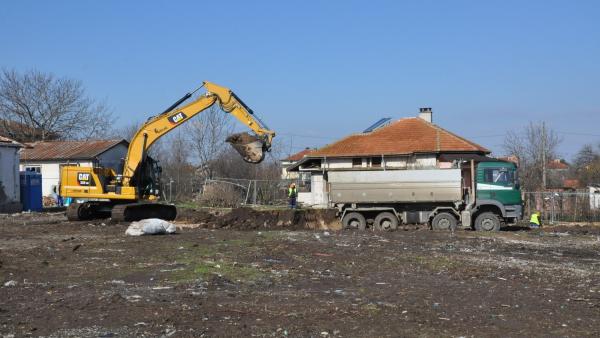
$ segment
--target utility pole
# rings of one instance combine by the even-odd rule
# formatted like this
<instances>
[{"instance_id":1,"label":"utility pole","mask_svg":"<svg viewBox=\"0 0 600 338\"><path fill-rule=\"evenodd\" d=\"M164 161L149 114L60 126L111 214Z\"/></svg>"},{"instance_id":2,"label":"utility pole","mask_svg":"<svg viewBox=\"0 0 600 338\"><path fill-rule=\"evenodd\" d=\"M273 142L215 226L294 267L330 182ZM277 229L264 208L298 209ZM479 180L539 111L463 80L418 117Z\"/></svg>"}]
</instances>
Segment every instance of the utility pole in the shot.
<instances>
[{"instance_id":1,"label":"utility pole","mask_svg":"<svg viewBox=\"0 0 600 338\"><path fill-rule=\"evenodd\" d=\"M546 122L542 121L541 131L542 157L542 190L545 191L547 182L546 179L546 165L547 161L546 156L546 136L545 123Z\"/></svg>"}]
</instances>

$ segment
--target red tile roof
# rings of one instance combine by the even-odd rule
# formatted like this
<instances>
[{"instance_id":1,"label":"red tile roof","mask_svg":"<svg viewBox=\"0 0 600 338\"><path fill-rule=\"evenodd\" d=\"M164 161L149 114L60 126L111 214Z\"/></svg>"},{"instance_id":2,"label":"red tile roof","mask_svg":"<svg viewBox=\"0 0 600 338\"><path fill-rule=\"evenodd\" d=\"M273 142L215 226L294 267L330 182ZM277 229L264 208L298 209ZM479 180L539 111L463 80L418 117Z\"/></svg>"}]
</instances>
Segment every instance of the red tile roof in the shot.
<instances>
[{"instance_id":1,"label":"red tile roof","mask_svg":"<svg viewBox=\"0 0 600 338\"><path fill-rule=\"evenodd\" d=\"M27 148L23 149L21 156L21 160L27 161L38 160L59 160L92 159L113 147L121 143L128 145L128 142L124 140L92 140L88 141L50 141L29 143Z\"/></svg>"},{"instance_id":2,"label":"red tile roof","mask_svg":"<svg viewBox=\"0 0 600 338\"><path fill-rule=\"evenodd\" d=\"M283 159L283 161L287 161L294 162L301 160L306 155L316 150L314 149L307 148L299 152L289 156L288 157Z\"/></svg>"},{"instance_id":3,"label":"red tile roof","mask_svg":"<svg viewBox=\"0 0 600 338\"><path fill-rule=\"evenodd\" d=\"M563 182L563 187L566 188L570 188L575 189L580 187L580 183L579 180L575 179L564 179Z\"/></svg>"},{"instance_id":4,"label":"red tile roof","mask_svg":"<svg viewBox=\"0 0 600 338\"><path fill-rule=\"evenodd\" d=\"M560 170L564 170L569 169L569 165L563 161L559 159L556 159L548 163L547 168L548 169Z\"/></svg>"},{"instance_id":5,"label":"red tile roof","mask_svg":"<svg viewBox=\"0 0 600 338\"><path fill-rule=\"evenodd\" d=\"M420 118L403 118L370 133L352 135L310 153L309 157L335 157L381 155L401 155L419 153L462 152L473 152L489 154L489 150L477 144L467 140Z\"/></svg>"}]
</instances>

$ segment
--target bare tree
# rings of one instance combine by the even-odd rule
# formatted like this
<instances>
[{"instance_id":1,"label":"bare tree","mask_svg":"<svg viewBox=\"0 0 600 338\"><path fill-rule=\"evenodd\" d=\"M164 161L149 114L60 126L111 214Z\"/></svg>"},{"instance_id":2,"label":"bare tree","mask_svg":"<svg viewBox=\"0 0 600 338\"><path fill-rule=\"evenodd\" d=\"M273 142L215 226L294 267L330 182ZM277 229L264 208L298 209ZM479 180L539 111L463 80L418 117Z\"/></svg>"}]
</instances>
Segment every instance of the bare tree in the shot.
<instances>
[{"instance_id":1,"label":"bare tree","mask_svg":"<svg viewBox=\"0 0 600 338\"><path fill-rule=\"evenodd\" d=\"M551 129L547 129L544 123L535 123L531 122L521 131L509 131L505 138L503 147L507 155L513 155L517 157L519 164L519 175L521 183L524 189L528 191L534 191L546 189L545 174L545 169L548 162L556 157L556 150L561 141L560 137Z\"/></svg>"},{"instance_id":2,"label":"bare tree","mask_svg":"<svg viewBox=\"0 0 600 338\"><path fill-rule=\"evenodd\" d=\"M65 78L57 78L53 74L32 70L21 74L14 70L4 70L0 74L0 127L1 131L23 142L42 141L52 139L85 139L101 136L106 133L111 117L105 104L98 102L87 95L81 81Z\"/></svg>"},{"instance_id":3,"label":"bare tree","mask_svg":"<svg viewBox=\"0 0 600 338\"><path fill-rule=\"evenodd\" d=\"M115 128L107 133L107 136L114 139L124 139L128 141L132 141L131 140L140 128L142 124L136 121L127 124L120 127Z\"/></svg>"},{"instance_id":4,"label":"bare tree","mask_svg":"<svg viewBox=\"0 0 600 338\"><path fill-rule=\"evenodd\" d=\"M197 169L190 161L190 156L187 150L189 147L189 142L183 129L178 129L162 138L150 148L150 156L159 161L163 169L162 176L162 181L165 187L167 198L173 200L183 200L190 199L197 185L195 174Z\"/></svg>"},{"instance_id":5,"label":"bare tree","mask_svg":"<svg viewBox=\"0 0 600 338\"><path fill-rule=\"evenodd\" d=\"M585 144L577 154L574 159L575 175L582 185L600 184L600 144L596 149L590 144Z\"/></svg>"},{"instance_id":6,"label":"bare tree","mask_svg":"<svg viewBox=\"0 0 600 338\"><path fill-rule=\"evenodd\" d=\"M229 146L225 141L228 135L233 132L233 124L230 116L215 106L214 106L200 114L185 126L185 131L189 136L196 159L200 166L206 171L208 176L211 177L213 173L213 169L210 163L212 162L227 150Z\"/></svg>"}]
</instances>

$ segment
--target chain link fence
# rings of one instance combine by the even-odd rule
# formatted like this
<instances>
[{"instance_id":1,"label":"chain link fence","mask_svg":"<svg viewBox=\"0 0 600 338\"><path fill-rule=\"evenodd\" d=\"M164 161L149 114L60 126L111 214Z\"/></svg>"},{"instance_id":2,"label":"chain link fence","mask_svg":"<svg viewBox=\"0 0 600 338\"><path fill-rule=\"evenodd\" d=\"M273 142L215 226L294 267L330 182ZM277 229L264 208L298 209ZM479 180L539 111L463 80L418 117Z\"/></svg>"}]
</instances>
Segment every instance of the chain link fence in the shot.
<instances>
[{"instance_id":1,"label":"chain link fence","mask_svg":"<svg viewBox=\"0 0 600 338\"><path fill-rule=\"evenodd\" d=\"M588 190L579 190L566 192L562 191L546 192L524 192L523 195L525 216L528 217L536 210L542 212L542 222L548 224L552 224L564 222L600 222L600 193L592 192Z\"/></svg>"}]
</instances>

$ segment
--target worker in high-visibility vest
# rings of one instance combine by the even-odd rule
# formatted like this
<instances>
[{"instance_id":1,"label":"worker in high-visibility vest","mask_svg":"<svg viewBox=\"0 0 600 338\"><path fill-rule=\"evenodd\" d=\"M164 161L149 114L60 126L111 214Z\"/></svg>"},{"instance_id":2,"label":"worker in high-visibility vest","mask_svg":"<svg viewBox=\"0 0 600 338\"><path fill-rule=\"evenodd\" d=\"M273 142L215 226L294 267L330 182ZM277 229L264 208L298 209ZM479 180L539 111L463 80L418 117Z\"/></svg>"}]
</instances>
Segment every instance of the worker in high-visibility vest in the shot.
<instances>
[{"instance_id":1,"label":"worker in high-visibility vest","mask_svg":"<svg viewBox=\"0 0 600 338\"><path fill-rule=\"evenodd\" d=\"M539 228L541 225L541 220L540 222L541 216L541 215L540 211L534 211L536 212L532 213L530 220L530 228Z\"/></svg>"},{"instance_id":2,"label":"worker in high-visibility vest","mask_svg":"<svg viewBox=\"0 0 600 338\"><path fill-rule=\"evenodd\" d=\"M289 206L291 209L295 209L297 204L297 196L298 194L297 189L295 183L293 183L289 186L288 191Z\"/></svg>"}]
</instances>

